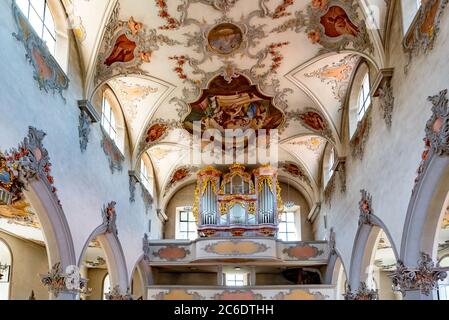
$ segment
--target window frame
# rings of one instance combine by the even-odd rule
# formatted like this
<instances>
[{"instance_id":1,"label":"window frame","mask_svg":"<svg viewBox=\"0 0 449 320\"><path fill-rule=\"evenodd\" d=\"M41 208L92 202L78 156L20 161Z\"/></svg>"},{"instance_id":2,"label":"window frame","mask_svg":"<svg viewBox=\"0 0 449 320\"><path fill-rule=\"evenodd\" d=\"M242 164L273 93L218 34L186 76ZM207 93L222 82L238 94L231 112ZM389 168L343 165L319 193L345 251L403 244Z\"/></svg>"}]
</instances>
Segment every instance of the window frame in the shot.
<instances>
[{"instance_id":1,"label":"window frame","mask_svg":"<svg viewBox=\"0 0 449 320\"><path fill-rule=\"evenodd\" d=\"M225 280L224 282L226 287L243 287L248 285L248 275L247 273L239 272L226 272L225 275ZM237 277L238 275L239 279L237 281ZM233 283L233 284L230 283L234 282Z\"/></svg>"},{"instance_id":2,"label":"window frame","mask_svg":"<svg viewBox=\"0 0 449 320\"><path fill-rule=\"evenodd\" d=\"M368 69L364 76L358 91L357 104L357 122L358 122L362 121L364 117L372 102L371 91L371 81L369 71L369 67Z\"/></svg>"},{"instance_id":3,"label":"window frame","mask_svg":"<svg viewBox=\"0 0 449 320\"><path fill-rule=\"evenodd\" d=\"M192 241L198 238L198 236L195 217L193 215L193 207L189 206L185 206L183 207L177 207L176 210L176 214L175 235L175 239L178 240L187 240ZM188 212L188 216L187 220L183 221L181 221L182 216L182 212ZM187 225L187 231L182 231L181 224L182 223L186 223ZM190 227L193 222L195 226L194 230L190 230ZM196 236L194 237L190 237L189 234L193 234ZM183 236L183 234L187 234L187 237Z\"/></svg>"},{"instance_id":4,"label":"window frame","mask_svg":"<svg viewBox=\"0 0 449 320\"><path fill-rule=\"evenodd\" d=\"M301 216L298 213L298 209L294 210L286 210L284 209L280 215L279 218L277 239L278 239L284 242L299 241L301 240L300 231L300 225L299 221L298 216ZM288 224L293 225L293 230L295 231L289 231ZM285 232L281 231L281 225L285 224ZM288 221L288 216L291 215L293 219L290 219L293 221ZM289 238L289 234L293 234L293 238ZM286 236L285 238L281 236L281 234L285 234ZM281 219L285 214L285 220Z\"/></svg>"},{"instance_id":5,"label":"window frame","mask_svg":"<svg viewBox=\"0 0 449 320\"><path fill-rule=\"evenodd\" d=\"M32 3L31 0L22 0L20 1L16 1L17 6L22 12L36 33L45 43L49 51L52 56L56 56L57 33L56 22L52 12L49 4L49 0L43 0L42 17L39 12L37 12L41 10L35 8L36 2ZM37 20L30 19L30 14L35 13L31 17L35 16L39 22L39 26L36 25ZM48 42L51 40L45 37L46 31L52 40L52 44L50 46ZM26 9L21 5L25 5L25 1L28 3L26 12L22 9ZM52 28L50 28L48 22L51 22ZM50 20L47 20L48 15L50 16Z\"/></svg>"},{"instance_id":6,"label":"window frame","mask_svg":"<svg viewBox=\"0 0 449 320\"><path fill-rule=\"evenodd\" d=\"M146 162L143 158L141 158L141 162L140 173L139 177L140 177L143 187L152 195L153 195L153 182L152 175L149 174L149 171Z\"/></svg>"},{"instance_id":7,"label":"window frame","mask_svg":"<svg viewBox=\"0 0 449 320\"><path fill-rule=\"evenodd\" d=\"M101 121L101 125L102 127L108 135L114 142L118 147L117 139L118 137L117 130L117 120L114 113L113 108L109 99L107 95L106 91L104 91L102 97L102 102ZM114 136L112 136L111 131L113 132ZM106 114L107 113L110 115L106 116ZM109 108L106 111L105 108Z\"/></svg>"}]
</instances>

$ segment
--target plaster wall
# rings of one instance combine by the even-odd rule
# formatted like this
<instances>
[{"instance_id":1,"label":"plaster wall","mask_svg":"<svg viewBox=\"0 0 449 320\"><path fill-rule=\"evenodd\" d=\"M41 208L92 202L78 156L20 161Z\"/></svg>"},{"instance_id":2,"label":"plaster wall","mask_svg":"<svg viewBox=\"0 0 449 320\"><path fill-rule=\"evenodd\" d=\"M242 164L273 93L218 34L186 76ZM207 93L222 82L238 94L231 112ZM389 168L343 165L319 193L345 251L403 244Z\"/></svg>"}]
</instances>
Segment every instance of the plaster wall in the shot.
<instances>
[{"instance_id":1,"label":"plaster wall","mask_svg":"<svg viewBox=\"0 0 449 320\"><path fill-rule=\"evenodd\" d=\"M36 243L22 239L0 231L0 239L4 241L11 250L12 259L12 263L10 281L10 300L28 300L32 290L34 290L36 300L45 300L49 299L49 294L46 287L43 286L40 281L40 274L46 274L49 270L47 254L45 247Z\"/></svg>"},{"instance_id":2,"label":"plaster wall","mask_svg":"<svg viewBox=\"0 0 449 320\"><path fill-rule=\"evenodd\" d=\"M101 138L100 123L95 123L92 127L86 152L81 153L78 139L79 110L76 101L86 99L83 89L84 74L80 65L76 43L72 34L70 34L70 52L67 73L70 80L69 88L63 93L67 101L65 103L58 94L47 93L39 89L38 84L33 78L33 67L26 61L24 45L12 36L17 29L11 8L10 0L0 2L0 37L3 48L0 53L0 71L4 80L0 89L0 150L6 150L17 146L27 134L29 125L47 132L44 143L49 153L52 164L52 173L61 203L72 235L76 256L80 257L84 246L89 236L102 222L101 211L103 205L113 200L117 202L116 208L117 214L118 237L124 250L128 273L127 278L130 278L133 267L141 255L141 246L143 234L148 230L148 220L152 219L152 232L149 238L161 238L161 224L152 208L147 212L140 194L140 185L136 189L136 201L130 204L128 187L129 183L128 170L133 169L130 164L129 146L125 147L126 158L121 172L111 173L108 160L101 147Z\"/></svg>"},{"instance_id":3,"label":"plaster wall","mask_svg":"<svg viewBox=\"0 0 449 320\"><path fill-rule=\"evenodd\" d=\"M350 264L353 245L358 226L360 190L365 189L373 196L373 213L380 218L387 227L392 237L391 242L398 250L401 245L402 235L407 209L424 145L423 141L425 124L431 115L431 103L427 102L427 97L449 87L448 71L449 67L445 58L449 49L449 16L447 9L443 14L439 33L432 51L425 55L414 57L407 75L404 71L407 59L402 47L403 35L399 4L397 1L392 26L386 67L394 66L395 70L392 83L395 100L392 128L388 129L382 117L378 99L373 99L372 112L372 123L364 154L363 160L353 158L347 141L347 160L346 165L347 191L343 194L336 190L329 205L324 205L314 227L317 239L324 239L330 227L335 227L337 248L347 268ZM324 228L324 215L327 215L328 229Z\"/></svg>"}]
</instances>

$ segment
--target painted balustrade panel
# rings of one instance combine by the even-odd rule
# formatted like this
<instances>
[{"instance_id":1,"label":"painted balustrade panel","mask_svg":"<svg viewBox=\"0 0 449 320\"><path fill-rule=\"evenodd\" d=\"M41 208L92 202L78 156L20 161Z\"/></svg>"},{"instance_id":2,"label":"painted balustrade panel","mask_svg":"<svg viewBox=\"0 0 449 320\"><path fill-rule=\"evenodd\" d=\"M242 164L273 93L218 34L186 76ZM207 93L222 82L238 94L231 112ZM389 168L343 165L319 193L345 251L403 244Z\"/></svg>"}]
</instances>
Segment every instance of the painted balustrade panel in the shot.
<instances>
[{"instance_id":1,"label":"painted balustrade panel","mask_svg":"<svg viewBox=\"0 0 449 320\"><path fill-rule=\"evenodd\" d=\"M336 290L335 286L321 285L313 286L261 286L232 288L219 286L200 287L196 286L148 286L148 300L336 300Z\"/></svg>"},{"instance_id":2,"label":"painted balustrade panel","mask_svg":"<svg viewBox=\"0 0 449 320\"><path fill-rule=\"evenodd\" d=\"M278 248L279 258L284 261L302 261L321 262L319 261L327 262L329 255L329 246L328 242L324 241L307 241L305 242L280 242Z\"/></svg>"},{"instance_id":3,"label":"painted balustrade panel","mask_svg":"<svg viewBox=\"0 0 449 320\"><path fill-rule=\"evenodd\" d=\"M323 241L299 242L283 242L279 240L267 238L248 238L210 238L198 239L193 241L181 240L165 240L151 241L149 244L149 263L153 265L164 264L182 264L207 260L249 259L253 260L270 261L276 261L314 263L320 263L325 264L329 256L329 248L328 243Z\"/></svg>"}]
</instances>

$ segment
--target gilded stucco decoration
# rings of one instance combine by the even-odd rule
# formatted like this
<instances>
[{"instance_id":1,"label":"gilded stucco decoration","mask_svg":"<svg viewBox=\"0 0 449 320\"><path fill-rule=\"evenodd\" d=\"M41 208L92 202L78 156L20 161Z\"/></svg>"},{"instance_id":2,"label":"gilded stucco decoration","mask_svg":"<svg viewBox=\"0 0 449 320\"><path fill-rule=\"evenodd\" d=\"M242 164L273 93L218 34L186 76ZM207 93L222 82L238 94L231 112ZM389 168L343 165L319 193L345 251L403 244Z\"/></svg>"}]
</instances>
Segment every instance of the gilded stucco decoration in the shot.
<instances>
[{"instance_id":1,"label":"gilded stucco decoration","mask_svg":"<svg viewBox=\"0 0 449 320\"><path fill-rule=\"evenodd\" d=\"M449 114L447 93L447 89L441 91L436 95L428 97L428 101L432 104L432 115L426 124L425 131L426 137L425 135L424 142L425 148L421 156L421 162L417 170L417 175L413 191L414 192L423 175L426 170L430 158L429 154L434 154L438 156L445 156L449 155Z\"/></svg>"},{"instance_id":2,"label":"gilded stucco decoration","mask_svg":"<svg viewBox=\"0 0 449 320\"><path fill-rule=\"evenodd\" d=\"M101 127L102 138L101 143L102 148L108 160L111 173L114 173L116 170L120 172L122 171L122 166L125 158L113 139L109 135L105 130Z\"/></svg>"},{"instance_id":3,"label":"gilded stucco decoration","mask_svg":"<svg viewBox=\"0 0 449 320\"><path fill-rule=\"evenodd\" d=\"M351 287L347 286L345 293L343 295L345 300L379 300L379 295L378 290L370 289L367 286L365 282L361 282L358 289L355 292L351 291Z\"/></svg>"},{"instance_id":4,"label":"gilded stucco decoration","mask_svg":"<svg viewBox=\"0 0 449 320\"><path fill-rule=\"evenodd\" d=\"M160 118L152 120L150 123L148 123L146 127L145 134L139 146L139 151L143 152L151 146L159 142L165 138L169 134L170 130L177 128L181 128L180 122L176 120L170 120Z\"/></svg>"},{"instance_id":5,"label":"gilded stucco decoration","mask_svg":"<svg viewBox=\"0 0 449 320\"><path fill-rule=\"evenodd\" d=\"M135 21L134 17L129 17L128 21L119 20L120 6L118 2L105 29L103 39L97 61L97 68L95 78L96 84L120 74L124 75L129 74L142 74L146 73L141 69L141 64L151 62L152 54L156 51L163 45L173 46L181 43L164 35L158 34L157 29L148 29L141 22Z\"/></svg>"},{"instance_id":6,"label":"gilded stucco decoration","mask_svg":"<svg viewBox=\"0 0 449 320\"><path fill-rule=\"evenodd\" d=\"M280 170L285 172L292 176L293 177L298 179L310 185L311 183L310 179L306 173L306 170L300 165L296 163L286 161L284 162L280 162L279 165Z\"/></svg>"},{"instance_id":7,"label":"gilded stucco decoration","mask_svg":"<svg viewBox=\"0 0 449 320\"><path fill-rule=\"evenodd\" d=\"M352 157L357 159L362 160L364 155L372 123L371 114L371 107L365 114L362 120L358 122L356 130L350 142L351 151Z\"/></svg>"},{"instance_id":8,"label":"gilded stucco decoration","mask_svg":"<svg viewBox=\"0 0 449 320\"><path fill-rule=\"evenodd\" d=\"M298 110L290 111L286 112L286 117L294 121L298 121L306 128L330 140L330 141L334 141L331 129L329 123L323 114L319 111L313 108L307 108L303 111Z\"/></svg>"},{"instance_id":9,"label":"gilded stucco decoration","mask_svg":"<svg viewBox=\"0 0 449 320\"><path fill-rule=\"evenodd\" d=\"M58 203L60 203L56 193L57 191L54 185L54 179L51 173L52 163L51 165L47 149L44 148L43 143L46 133L33 127L29 127L27 137L19 144L18 148L14 148L6 152L4 156L4 165L8 168L9 172L3 168L2 181L12 181L11 172L19 181L15 180L15 189L13 191L17 196L21 193L20 189L27 185L30 181L37 180L43 181Z\"/></svg>"},{"instance_id":10,"label":"gilded stucco decoration","mask_svg":"<svg viewBox=\"0 0 449 320\"><path fill-rule=\"evenodd\" d=\"M367 224L368 225L372 225L372 217L373 213L372 204L372 197L370 193L369 193L365 190L360 190L361 195L361 199L359 202L359 209L360 213L359 218L359 225Z\"/></svg>"},{"instance_id":11,"label":"gilded stucco decoration","mask_svg":"<svg viewBox=\"0 0 449 320\"><path fill-rule=\"evenodd\" d=\"M199 169L198 168L190 165L183 165L178 167L177 167L170 176L170 178L164 189L163 193L164 197L169 191L169 190L182 181L189 177L195 172Z\"/></svg>"},{"instance_id":12,"label":"gilded stucco decoration","mask_svg":"<svg viewBox=\"0 0 449 320\"><path fill-rule=\"evenodd\" d=\"M393 283L393 290L401 292L405 296L407 291L414 290L418 290L425 295L430 295L431 292L439 287L439 282L445 280L447 276L447 272L444 270L436 267L429 254L421 252L417 268L406 267L402 261L397 262L396 270L389 275Z\"/></svg>"},{"instance_id":13,"label":"gilded stucco decoration","mask_svg":"<svg viewBox=\"0 0 449 320\"><path fill-rule=\"evenodd\" d=\"M348 55L340 60L329 65L326 65L305 75L306 78L318 78L324 83L331 86L334 97L338 101L343 104L345 100L351 78L354 68L357 64L360 59L359 55Z\"/></svg>"},{"instance_id":14,"label":"gilded stucco decoration","mask_svg":"<svg viewBox=\"0 0 449 320\"><path fill-rule=\"evenodd\" d=\"M117 215L115 205L116 207L116 201L112 201L102 207L102 218L103 222L102 224L105 228L105 232L108 233L112 233L116 235L118 234L116 223Z\"/></svg>"},{"instance_id":15,"label":"gilded stucco decoration","mask_svg":"<svg viewBox=\"0 0 449 320\"><path fill-rule=\"evenodd\" d=\"M92 291L87 286L87 279L85 279L80 276L79 269L73 266L67 268L66 272L63 272L60 263L56 263L46 275L40 275L41 283L48 288L49 292L51 292L57 298L61 293L84 294L88 294Z\"/></svg>"},{"instance_id":16,"label":"gilded stucco decoration","mask_svg":"<svg viewBox=\"0 0 449 320\"><path fill-rule=\"evenodd\" d=\"M63 92L69 87L69 80L65 73L50 52L44 41L38 36L24 15L18 7L14 0L12 2L12 9L17 29L17 33L13 33L13 36L24 45L26 52L26 57L29 62L34 68L34 78L38 83L40 89L48 92L59 93L64 101Z\"/></svg>"},{"instance_id":17,"label":"gilded stucco decoration","mask_svg":"<svg viewBox=\"0 0 449 320\"><path fill-rule=\"evenodd\" d=\"M343 1L339 0L312 0L308 6L306 12L302 11L296 11L291 18L272 29L272 32L282 33L291 29L297 33L305 32L310 42L319 44L323 47L322 52L339 51L346 49L351 49L362 52L365 51L371 53L373 50L373 46L369 36L365 21L360 18L362 14L357 0L352 0Z\"/></svg>"},{"instance_id":18,"label":"gilded stucco decoration","mask_svg":"<svg viewBox=\"0 0 449 320\"><path fill-rule=\"evenodd\" d=\"M116 285L107 293L105 295L106 300L114 300L118 301L129 300L133 300L133 298L130 292L130 291L129 287L123 295L122 291L123 292L119 285Z\"/></svg>"},{"instance_id":19,"label":"gilded stucco decoration","mask_svg":"<svg viewBox=\"0 0 449 320\"><path fill-rule=\"evenodd\" d=\"M408 62L405 68L406 73L410 66L410 64L414 56L417 56L422 54L426 54L433 49L435 42L440 30L440 24L443 13L448 3L448 0L427 0L421 2L421 5L417 14L417 17L406 35L403 42L404 51L408 54Z\"/></svg>"}]
</instances>

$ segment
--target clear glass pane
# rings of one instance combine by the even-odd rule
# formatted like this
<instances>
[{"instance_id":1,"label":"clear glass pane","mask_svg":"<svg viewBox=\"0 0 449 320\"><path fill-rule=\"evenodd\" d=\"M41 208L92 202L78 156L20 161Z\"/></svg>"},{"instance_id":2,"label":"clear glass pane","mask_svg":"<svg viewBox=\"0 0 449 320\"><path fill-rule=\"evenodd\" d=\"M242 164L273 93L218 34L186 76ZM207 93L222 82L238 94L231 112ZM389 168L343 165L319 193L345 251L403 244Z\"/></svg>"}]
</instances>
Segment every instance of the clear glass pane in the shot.
<instances>
[{"instance_id":1,"label":"clear glass pane","mask_svg":"<svg viewBox=\"0 0 449 320\"><path fill-rule=\"evenodd\" d=\"M19 7L26 17L28 17L29 1L30 0L16 0L16 3L18 7Z\"/></svg>"},{"instance_id":2,"label":"clear glass pane","mask_svg":"<svg viewBox=\"0 0 449 320\"><path fill-rule=\"evenodd\" d=\"M47 29L44 29L43 39L46 44L48 48L50 53L53 54L54 54L55 46L55 40L51 34L49 33Z\"/></svg>"},{"instance_id":3,"label":"clear glass pane","mask_svg":"<svg viewBox=\"0 0 449 320\"><path fill-rule=\"evenodd\" d=\"M185 211L181 211L180 214L180 221L187 221L188 219L188 213Z\"/></svg>"},{"instance_id":4,"label":"clear glass pane","mask_svg":"<svg viewBox=\"0 0 449 320\"><path fill-rule=\"evenodd\" d=\"M295 225L292 223L288 223L287 226L287 232L295 233L296 229L295 231Z\"/></svg>"},{"instance_id":5,"label":"clear glass pane","mask_svg":"<svg viewBox=\"0 0 449 320\"><path fill-rule=\"evenodd\" d=\"M182 232L186 232L188 231L188 227L187 223L183 222L180 222L180 226L179 224L180 230Z\"/></svg>"},{"instance_id":6,"label":"clear glass pane","mask_svg":"<svg viewBox=\"0 0 449 320\"><path fill-rule=\"evenodd\" d=\"M189 220L191 221L195 221L195 218L192 211L189 211Z\"/></svg>"},{"instance_id":7,"label":"clear glass pane","mask_svg":"<svg viewBox=\"0 0 449 320\"><path fill-rule=\"evenodd\" d=\"M39 37L42 37L43 24L40 18L34 10L30 10L29 21L31 25L36 32Z\"/></svg>"},{"instance_id":8,"label":"clear glass pane","mask_svg":"<svg viewBox=\"0 0 449 320\"><path fill-rule=\"evenodd\" d=\"M286 216L287 216L287 217L286 221L289 222L293 222L294 224L294 213L292 212L288 212Z\"/></svg>"},{"instance_id":9,"label":"clear glass pane","mask_svg":"<svg viewBox=\"0 0 449 320\"><path fill-rule=\"evenodd\" d=\"M35 11L38 16L43 20L45 8L46 7L45 0L33 0L29 2L31 3L32 10L30 10L30 15L31 13L31 11Z\"/></svg>"},{"instance_id":10,"label":"clear glass pane","mask_svg":"<svg viewBox=\"0 0 449 320\"><path fill-rule=\"evenodd\" d=\"M279 232L286 232L287 229L286 224L287 223L280 223L279 226Z\"/></svg>"},{"instance_id":11,"label":"clear glass pane","mask_svg":"<svg viewBox=\"0 0 449 320\"><path fill-rule=\"evenodd\" d=\"M45 18L44 22L46 27L48 28L49 32L53 35L55 35L55 27L53 17L50 10L48 9L48 5L46 8Z\"/></svg>"},{"instance_id":12,"label":"clear glass pane","mask_svg":"<svg viewBox=\"0 0 449 320\"><path fill-rule=\"evenodd\" d=\"M278 233L278 238L283 241L288 241L287 237L285 233Z\"/></svg>"},{"instance_id":13,"label":"clear glass pane","mask_svg":"<svg viewBox=\"0 0 449 320\"><path fill-rule=\"evenodd\" d=\"M196 223L194 222L189 222L188 229L189 227L189 231L196 231Z\"/></svg>"}]
</instances>

